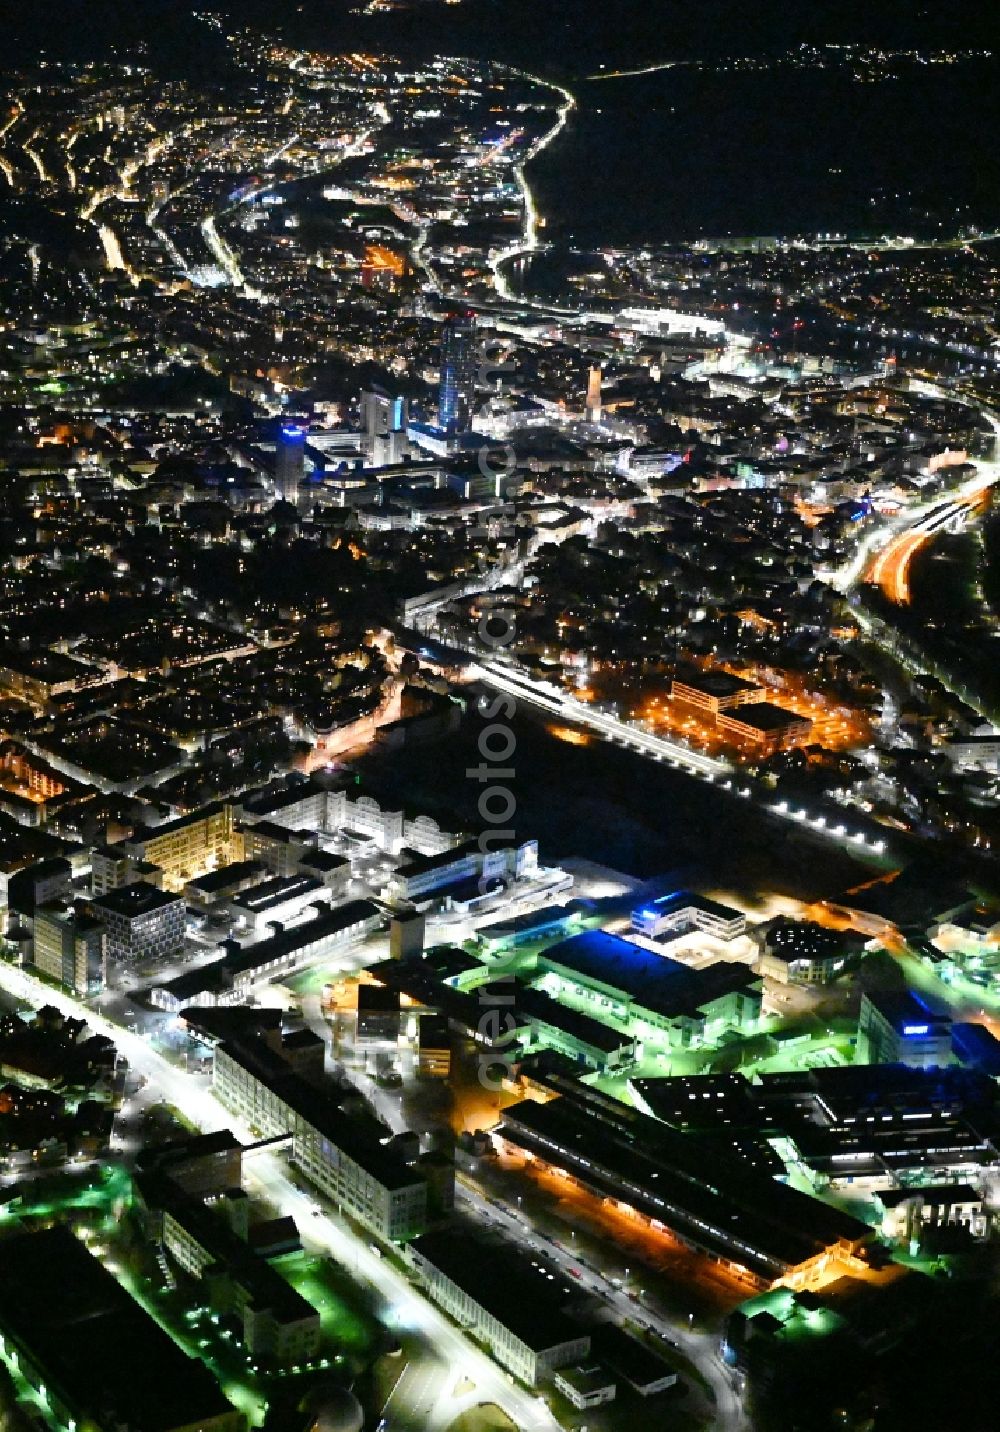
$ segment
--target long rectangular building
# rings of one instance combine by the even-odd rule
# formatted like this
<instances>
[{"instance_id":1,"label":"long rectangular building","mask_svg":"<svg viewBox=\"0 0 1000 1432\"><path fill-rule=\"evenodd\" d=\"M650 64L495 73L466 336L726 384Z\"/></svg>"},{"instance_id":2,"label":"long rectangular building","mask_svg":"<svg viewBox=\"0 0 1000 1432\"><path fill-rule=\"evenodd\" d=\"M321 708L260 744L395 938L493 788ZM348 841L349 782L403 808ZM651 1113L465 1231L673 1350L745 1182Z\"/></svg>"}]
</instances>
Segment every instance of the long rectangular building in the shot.
<instances>
[{"instance_id":1,"label":"long rectangular building","mask_svg":"<svg viewBox=\"0 0 1000 1432\"><path fill-rule=\"evenodd\" d=\"M219 801L159 825L138 827L131 837L116 844L112 849L137 861L148 862L164 870L164 881L169 888L179 890L189 881L216 867L225 865L241 854L234 846L234 812L231 803Z\"/></svg>"},{"instance_id":2,"label":"long rectangular building","mask_svg":"<svg viewBox=\"0 0 1000 1432\"><path fill-rule=\"evenodd\" d=\"M381 925L383 915L371 901L357 900L333 908L322 907L314 917L245 947L235 944L225 955L153 988L150 997L156 1007L174 1014L187 1005L206 1006L238 1002L256 984L279 978L302 966L362 940Z\"/></svg>"},{"instance_id":3,"label":"long rectangular building","mask_svg":"<svg viewBox=\"0 0 1000 1432\"><path fill-rule=\"evenodd\" d=\"M261 1039L223 1042L214 1049L213 1088L220 1101L266 1138L288 1133L293 1136L293 1159L310 1181L350 1215L387 1241L402 1241L422 1232L427 1222L427 1183L397 1152L384 1146L374 1123L347 1116L329 1097L293 1072L288 1064Z\"/></svg>"},{"instance_id":4,"label":"long rectangular building","mask_svg":"<svg viewBox=\"0 0 1000 1432\"><path fill-rule=\"evenodd\" d=\"M245 1432L245 1418L224 1396L206 1365L185 1353L84 1246L65 1224L6 1239L0 1245L0 1352L43 1397L62 1426L85 1428L90 1432L119 1432L124 1427L146 1432Z\"/></svg>"},{"instance_id":5,"label":"long rectangular building","mask_svg":"<svg viewBox=\"0 0 1000 1432\"><path fill-rule=\"evenodd\" d=\"M579 1097L565 1096L544 1103L528 1100L506 1108L497 1134L508 1149L534 1158L573 1177L590 1193L639 1217L727 1267L730 1272L762 1287L781 1280L800 1287L823 1278L833 1258L854 1258L870 1234L866 1224L783 1183L755 1172L746 1161L692 1135L678 1132L592 1091L581 1089Z\"/></svg>"},{"instance_id":6,"label":"long rectangular building","mask_svg":"<svg viewBox=\"0 0 1000 1432\"><path fill-rule=\"evenodd\" d=\"M507 1244L497 1245L458 1227L416 1238L407 1248L407 1258L429 1294L453 1319L486 1341L495 1360L533 1387L557 1368L572 1365L588 1355L591 1337L562 1311L562 1299L553 1289L546 1272Z\"/></svg>"},{"instance_id":7,"label":"long rectangular building","mask_svg":"<svg viewBox=\"0 0 1000 1432\"><path fill-rule=\"evenodd\" d=\"M472 989L459 989L435 972L429 959L405 961L388 960L370 968L369 973L380 983L404 996L413 1004L441 1012L453 1026L485 1048L525 1052L539 1048L555 1050L579 1065L605 1072L629 1068L636 1058L636 1038L606 1021L559 1003L544 992L519 980L481 981Z\"/></svg>"},{"instance_id":8,"label":"long rectangular building","mask_svg":"<svg viewBox=\"0 0 1000 1432\"><path fill-rule=\"evenodd\" d=\"M216 1209L181 1188L166 1172L156 1171L139 1176L136 1186L149 1213L149 1220L163 1246L191 1277L204 1282L213 1312L233 1316L242 1326L244 1343L251 1356L263 1362L281 1365L309 1362L318 1352L321 1338L320 1313L226 1221L227 1199L218 1200ZM246 1222L245 1199L241 1189L235 1201Z\"/></svg>"},{"instance_id":9,"label":"long rectangular building","mask_svg":"<svg viewBox=\"0 0 1000 1432\"><path fill-rule=\"evenodd\" d=\"M710 1041L729 1028L752 1033L760 1014L762 981L746 964L722 960L698 969L643 948L619 936L603 931L591 931L568 938L544 950L536 959L543 989L557 998L565 996L602 1020L621 1024L637 1042L688 1046Z\"/></svg>"}]
</instances>

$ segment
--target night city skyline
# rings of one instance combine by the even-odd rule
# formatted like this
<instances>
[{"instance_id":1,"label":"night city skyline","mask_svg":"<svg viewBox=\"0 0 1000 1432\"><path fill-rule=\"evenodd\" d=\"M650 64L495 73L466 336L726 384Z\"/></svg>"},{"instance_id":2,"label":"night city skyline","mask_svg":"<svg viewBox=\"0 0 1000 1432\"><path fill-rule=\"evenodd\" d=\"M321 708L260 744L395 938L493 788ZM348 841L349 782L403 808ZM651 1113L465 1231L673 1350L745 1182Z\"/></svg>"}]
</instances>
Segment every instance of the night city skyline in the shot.
<instances>
[{"instance_id":1,"label":"night city skyline","mask_svg":"<svg viewBox=\"0 0 1000 1432\"><path fill-rule=\"evenodd\" d=\"M598 0L69 1L0 17L0 1361L0 1432L987 1432L996 1425L1000 1152L1000 112L995 25L979 0L951 4Z\"/></svg>"}]
</instances>

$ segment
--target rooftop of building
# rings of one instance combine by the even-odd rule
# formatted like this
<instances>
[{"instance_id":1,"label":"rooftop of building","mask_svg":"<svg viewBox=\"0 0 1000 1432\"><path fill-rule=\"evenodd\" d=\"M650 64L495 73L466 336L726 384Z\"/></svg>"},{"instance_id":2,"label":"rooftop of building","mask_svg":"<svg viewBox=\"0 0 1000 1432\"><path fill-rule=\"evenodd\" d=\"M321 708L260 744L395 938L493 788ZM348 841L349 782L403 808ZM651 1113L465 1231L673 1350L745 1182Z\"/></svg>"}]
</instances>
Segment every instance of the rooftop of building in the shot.
<instances>
[{"instance_id":1,"label":"rooftop of building","mask_svg":"<svg viewBox=\"0 0 1000 1432\"><path fill-rule=\"evenodd\" d=\"M587 931L559 942L545 950L538 957L540 965L568 970L585 980L598 983L627 995L638 1005L668 1018L697 1016L702 1006L729 993L759 991L760 979L747 965L719 960L698 970L666 957L649 951L619 936L603 931Z\"/></svg>"},{"instance_id":2,"label":"rooftop of building","mask_svg":"<svg viewBox=\"0 0 1000 1432\"><path fill-rule=\"evenodd\" d=\"M7 1339L35 1364L53 1394L68 1405L80 1423L130 1426L153 1432L200 1426L233 1410L210 1371L198 1360L187 1355L80 1242L65 1224L5 1239L2 1244L3 1277L0 1281L0 1324Z\"/></svg>"},{"instance_id":3,"label":"rooftop of building","mask_svg":"<svg viewBox=\"0 0 1000 1432\"><path fill-rule=\"evenodd\" d=\"M402 860L397 869L397 874L403 878L413 878L422 874L439 869L445 869L464 860L470 856L478 854L480 849L479 842L475 840L469 840L438 853L423 855L409 848L404 848L401 852Z\"/></svg>"},{"instance_id":4,"label":"rooftop of building","mask_svg":"<svg viewBox=\"0 0 1000 1432\"><path fill-rule=\"evenodd\" d=\"M148 1206L170 1214L213 1259L219 1271L241 1287L258 1313L268 1311L280 1323L292 1323L319 1318L317 1310L260 1255L234 1233L221 1214L186 1192L166 1174L155 1171L137 1176L138 1191Z\"/></svg>"},{"instance_id":5,"label":"rooftop of building","mask_svg":"<svg viewBox=\"0 0 1000 1432\"><path fill-rule=\"evenodd\" d=\"M741 1158L694 1134L677 1132L634 1110L617 1109L566 1096L542 1104L529 1100L508 1107L503 1114L503 1135L553 1163L587 1167L587 1184L616 1199L626 1190L636 1209L667 1224L696 1245L745 1266L771 1280L842 1240L853 1245L867 1237L868 1228L858 1220L781 1182L753 1172Z\"/></svg>"},{"instance_id":6,"label":"rooftop of building","mask_svg":"<svg viewBox=\"0 0 1000 1432\"><path fill-rule=\"evenodd\" d=\"M136 1168L149 1170L157 1166L191 1162L243 1149L242 1144L230 1130L223 1129L144 1148L136 1155Z\"/></svg>"},{"instance_id":7,"label":"rooftop of building","mask_svg":"<svg viewBox=\"0 0 1000 1432\"><path fill-rule=\"evenodd\" d=\"M953 1052L964 1062L994 1077L1000 1076L1000 1042L987 1026L972 1022L955 1022L951 1030Z\"/></svg>"},{"instance_id":8,"label":"rooftop of building","mask_svg":"<svg viewBox=\"0 0 1000 1432\"><path fill-rule=\"evenodd\" d=\"M695 667L679 669L674 678L674 682L711 697L721 699L760 690L760 683L750 682L724 671L705 671Z\"/></svg>"},{"instance_id":9,"label":"rooftop of building","mask_svg":"<svg viewBox=\"0 0 1000 1432\"><path fill-rule=\"evenodd\" d=\"M721 713L723 717L763 733L778 732L794 726L811 724L809 718L767 701L742 704L730 712Z\"/></svg>"},{"instance_id":10,"label":"rooftop of building","mask_svg":"<svg viewBox=\"0 0 1000 1432\"><path fill-rule=\"evenodd\" d=\"M612 1323L602 1323L595 1328L591 1351L604 1363L633 1386L641 1389L657 1383L674 1370L672 1366L622 1328Z\"/></svg>"},{"instance_id":11,"label":"rooftop of building","mask_svg":"<svg viewBox=\"0 0 1000 1432\"><path fill-rule=\"evenodd\" d=\"M321 873L329 873L342 869L350 864L347 858L322 849L316 849L303 855L299 863L301 867L306 867Z\"/></svg>"},{"instance_id":12,"label":"rooftop of building","mask_svg":"<svg viewBox=\"0 0 1000 1432\"><path fill-rule=\"evenodd\" d=\"M379 915L378 907L366 900L354 900L319 913L313 918L244 948L238 947L224 957L226 973L233 976L285 957L316 942Z\"/></svg>"},{"instance_id":13,"label":"rooftop of building","mask_svg":"<svg viewBox=\"0 0 1000 1432\"><path fill-rule=\"evenodd\" d=\"M399 1154L382 1143L381 1125L348 1116L327 1093L316 1088L295 1074L284 1059L258 1039L241 1037L224 1043L220 1049L268 1088L297 1115L384 1187L394 1190L421 1184L421 1177L407 1165Z\"/></svg>"},{"instance_id":14,"label":"rooftop of building","mask_svg":"<svg viewBox=\"0 0 1000 1432\"><path fill-rule=\"evenodd\" d=\"M326 893L324 887L312 877L300 874L291 876L275 876L235 895L232 904L253 913L296 899L306 900L311 896L321 896Z\"/></svg>"},{"instance_id":15,"label":"rooftop of building","mask_svg":"<svg viewBox=\"0 0 1000 1432\"><path fill-rule=\"evenodd\" d=\"M555 926L584 918L588 908L584 901L572 901L562 905L553 904L512 917L495 920L479 926L476 931L476 938L485 943L513 938L530 936L533 931L543 932Z\"/></svg>"},{"instance_id":16,"label":"rooftop of building","mask_svg":"<svg viewBox=\"0 0 1000 1432\"><path fill-rule=\"evenodd\" d=\"M561 1310L567 1291L554 1289L545 1271L512 1247L482 1236L468 1226L459 1224L444 1230L421 1235L409 1246L531 1350L537 1353L585 1337L585 1331Z\"/></svg>"},{"instance_id":17,"label":"rooftop of building","mask_svg":"<svg viewBox=\"0 0 1000 1432\"><path fill-rule=\"evenodd\" d=\"M231 863L217 868L188 882L188 886L191 890L206 896L224 892L232 886L266 873L266 867L259 862L249 860Z\"/></svg>"},{"instance_id":18,"label":"rooftop of building","mask_svg":"<svg viewBox=\"0 0 1000 1432\"><path fill-rule=\"evenodd\" d=\"M249 819L256 819L298 804L305 800L323 793L324 788L312 779L290 784L280 789L263 788L246 794L242 799L242 808Z\"/></svg>"},{"instance_id":19,"label":"rooftop of building","mask_svg":"<svg viewBox=\"0 0 1000 1432\"><path fill-rule=\"evenodd\" d=\"M171 819L155 825L145 824L136 826L131 837L120 844L127 846L148 841L186 829L223 814L229 807L225 801L215 801Z\"/></svg>"},{"instance_id":20,"label":"rooftop of building","mask_svg":"<svg viewBox=\"0 0 1000 1432\"><path fill-rule=\"evenodd\" d=\"M845 954L859 942L850 932L839 931L813 922L780 917L768 927L766 934L766 948L769 953L787 962L831 959Z\"/></svg>"},{"instance_id":21,"label":"rooftop of building","mask_svg":"<svg viewBox=\"0 0 1000 1432\"><path fill-rule=\"evenodd\" d=\"M863 999L888 1021L898 1035L913 1036L932 1034L947 1034L951 1024L951 1016L928 1005L922 997L910 990L865 991Z\"/></svg>"},{"instance_id":22,"label":"rooftop of building","mask_svg":"<svg viewBox=\"0 0 1000 1432\"><path fill-rule=\"evenodd\" d=\"M138 881L93 898L92 903L97 910L130 919L172 906L180 907L184 904L181 896L160 889L143 881Z\"/></svg>"},{"instance_id":23,"label":"rooftop of building","mask_svg":"<svg viewBox=\"0 0 1000 1432\"><path fill-rule=\"evenodd\" d=\"M647 907L662 916L676 911L689 910L700 911L716 919L727 922L734 921L744 918L741 911L699 894L688 891L673 891L647 902Z\"/></svg>"}]
</instances>

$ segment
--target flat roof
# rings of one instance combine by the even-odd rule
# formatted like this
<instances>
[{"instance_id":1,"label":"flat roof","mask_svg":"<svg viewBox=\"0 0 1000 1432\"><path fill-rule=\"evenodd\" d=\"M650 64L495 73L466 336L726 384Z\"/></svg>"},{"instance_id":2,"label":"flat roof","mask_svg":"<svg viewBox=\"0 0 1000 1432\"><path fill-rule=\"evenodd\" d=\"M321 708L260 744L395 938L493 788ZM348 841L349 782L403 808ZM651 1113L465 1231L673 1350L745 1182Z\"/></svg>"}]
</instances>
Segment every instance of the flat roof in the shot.
<instances>
[{"instance_id":1,"label":"flat roof","mask_svg":"<svg viewBox=\"0 0 1000 1432\"><path fill-rule=\"evenodd\" d=\"M964 1062L972 1064L992 1076L1000 1075L1000 1041L985 1025L969 1022L953 1023L951 1032L953 1053Z\"/></svg>"},{"instance_id":2,"label":"flat roof","mask_svg":"<svg viewBox=\"0 0 1000 1432\"><path fill-rule=\"evenodd\" d=\"M424 952L422 959L424 966L438 978L445 981L475 969L484 968L483 960L466 952L460 948L452 946L434 946Z\"/></svg>"},{"instance_id":3,"label":"flat roof","mask_svg":"<svg viewBox=\"0 0 1000 1432\"><path fill-rule=\"evenodd\" d=\"M421 855L406 847L401 853L408 858L397 867L396 874L404 878L411 878L429 871L448 868L452 864L459 862L471 855L478 853L480 848L478 840L469 840L438 853L429 855Z\"/></svg>"},{"instance_id":4,"label":"flat roof","mask_svg":"<svg viewBox=\"0 0 1000 1432\"><path fill-rule=\"evenodd\" d=\"M99 909L128 918L132 918L173 905L184 905L181 895L164 891L146 882L138 881L111 891L92 900L92 904Z\"/></svg>"},{"instance_id":5,"label":"flat roof","mask_svg":"<svg viewBox=\"0 0 1000 1432\"><path fill-rule=\"evenodd\" d=\"M643 902L642 908L654 909L661 914L669 913L673 910L696 909L726 922L745 919L743 912L698 894L687 891L674 891L649 901Z\"/></svg>"},{"instance_id":6,"label":"flat roof","mask_svg":"<svg viewBox=\"0 0 1000 1432\"><path fill-rule=\"evenodd\" d=\"M246 834L262 835L286 845L293 842L309 846L314 845L316 838L315 832L308 829L293 829L265 819L246 823L241 827Z\"/></svg>"},{"instance_id":7,"label":"flat roof","mask_svg":"<svg viewBox=\"0 0 1000 1432\"><path fill-rule=\"evenodd\" d=\"M619 936L599 930L585 932L556 943L537 956L540 967L555 966L627 995L637 1005L669 1018L685 1016L696 1017L702 1006L729 993L760 991L760 977L745 964L720 960L701 969L695 969L665 956L647 950Z\"/></svg>"},{"instance_id":8,"label":"flat roof","mask_svg":"<svg viewBox=\"0 0 1000 1432\"><path fill-rule=\"evenodd\" d=\"M349 863L347 858L322 849L315 849L302 856L299 862L300 867L305 866L321 871L329 872L346 867Z\"/></svg>"},{"instance_id":9,"label":"flat roof","mask_svg":"<svg viewBox=\"0 0 1000 1432\"><path fill-rule=\"evenodd\" d=\"M445 1230L421 1235L411 1242L410 1249L429 1263L532 1351L538 1353L587 1336L585 1330L562 1311L563 1289L555 1292L546 1270L534 1266L530 1260L508 1244L484 1238L467 1227L453 1225Z\"/></svg>"},{"instance_id":10,"label":"flat roof","mask_svg":"<svg viewBox=\"0 0 1000 1432\"><path fill-rule=\"evenodd\" d=\"M223 963L227 973L231 975L243 972L285 957L318 941L379 915L378 907L366 900L354 900L319 914L313 919L279 932L246 948L239 948L224 957Z\"/></svg>"},{"instance_id":11,"label":"flat roof","mask_svg":"<svg viewBox=\"0 0 1000 1432\"><path fill-rule=\"evenodd\" d=\"M222 1216L196 1197L188 1194L167 1174L155 1171L139 1176L139 1191L147 1204L170 1214L196 1241L246 1294L257 1313L268 1311L280 1322L289 1323L320 1319L317 1309L259 1254L233 1232Z\"/></svg>"},{"instance_id":12,"label":"flat roof","mask_svg":"<svg viewBox=\"0 0 1000 1432\"><path fill-rule=\"evenodd\" d=\"M892 1026L896 1032L905 1036L932 1032L946 1034L951 1024L951 1016L930 1006L919 996L909 990L865 991L863 999L868 1001Z\"/></svg>"},{"instance_id":13,"label":"flat roof","mask_svg":"<svg viewBox=\"0 0 1000 1432\"><path fill-rule=\"evenodd\" d=\"M224 1042L221 1047L232 1059L267 1087L296 1114L384 1187L391 1190L421 1185L426 1181L405 1163L401 1155L381 1142L381 1125L349 1116L323 1090L316 1088L294 1073L285 1060L257 1039Z\"/></svg>"},{"instance_id":14,"label":"flat roof","mask_svg":"<svg viewBox=\"0 0 1000 1432\"><path fill-rule=\"evenodd\" d=\"M170 1432L179 1427L199 1427L235 1411L204 1364L185 1353L82 1244L65 1224L2 1240L3 1276L0 1280L0 1323L5 1333L39 1369L54 1394L75 1414L77 1421L106 1426L112 1423L139 1428L144 1432Z\"/></svg>"},{"instance_id":15,"label":"flat roof","mask_svg":"<svg viewBox=\"0 0 1000 1432\"><path fill-rule=\"evenodd\" d=\"M588 1014L569 1008L544 992L517 981L513 991L514 999L513 1011L517 1017L541 1023L559 1031L576 1042L610 1055L634 1047L634 1036L624 1033ZM509 986L501 984L493 987L500 997Z\"/></svg>"},{"instance_id":16,"label":"flat roof","mask_svg":"<svg viewBox=\"0 0 1000 1432\"><path fill-rule=\"evenodd\" d=\"M785 729L795 725L811 726L811 719L769 702L744 703L733 710L721 713L721 719L738 723L766 733Z\"/></svg>"},{"instance_id":17,"label":"flat roof","mask_svg":"<svg viewBox=\"0 0 1000 1432\"><path fill-rule=\"evenodd\" d=\"M688 668L677 672L673 679L674 684L679 684L713 697L720 698L762 689L759 682L751 682L724 671L705 671L695 668Z\"/></svg>"},{"instance_id":18,"label":"flat roof","mask_svg":"<svg viewBox=\"0 0 1000 1432\"><path fill-rule=\"evenodd\" d=\"M312 877L303 875L275 876L235 895L232 904L252 912L258 912L297 898L305 899L312 895L322 896L326 889Z\"/></svg>"},{"instance_id":19,"label":"flat roof","mask_svg":"<svg viewBox=\"0 0 1000 1432\"><path fill-rule=\"evenodd\" d=\"M744 1160L693 1134L677 1132L634 1110L613 1111L564 1096L543 1104L530 1100L509 1106L502 1114L502 1135L549 1162L572 1170L601 1195L627 1199L646 1216L658 1219L696 1247L740 1264L771 1280L842 1240L855 1244L868 1235L867 1225L791 1186L754 1172Z\"/></svg>"},{"instance_id":20,"label":"flat roof","mask_svg":"<svg viewBox=\"0 0 1000 1432\"><path fill-rule=\"evenodd\" d=\"M228 802L215 801L157 825L138 825L131 836L118 843L126 846L151 840L203 822L225 811Z\"/></svg>"},{"instance_id":21,"label":"flat roof","mask_svg":"<svg viewBox=\"0 0 1000 1432\"><path fill-rule=\"evenodd\" d=\"M223 892L232 886L266 871L267 867L258 861L246 860L219 867L200 877L188 881L186 887L207 895Z\"/></svg>"},{"instance_id":22,"label":"flat roof","mask_svg":"<svg viewBox=\"0 0 1000 1432\"><path fill-rule=\"evenodd\" d=\"M258 790L245 794L239 802L247 817L264 816L324 793L325 788L312 779L307 779L278 790Z\"/></svg>"},{"instance_id":23,"label":"flat roof","mask_svg":"<svg viewBox=\"0 0 1000 1432\"><path fill-rule=\"evenodd\" d=\"M766 951L786 963L801 960L823 960L850 953L858 946L859 940L852 932L837 930L809 921L778 917L766 931Z\"/></svg>"},{"instance_id":24,"label":"flat roof","mask_svg":"<svg viewBox=\"0 0 1000 1432\"><path fill-rule=\"evenodd\" d=\"M574 901L563 905L553 904L509 918L503 918L478 926L474 937L480 941L501 940L522 935L529 935L534 931L543 931L582 915L584 908L580 902Z\"/></svg>"},{"instance_id":25,"label":"flat roof","mask_svg":"<svg viewBox=\"0 0 1000 1432\"><path fill-rule=\"evenodd\" d=\"M651 1386L672 1373L676 1374L676 1368L637 1340L616 1324L604 1322L595 1327L592 1345L592 1353L633 1386L639 1389Z\"/></svg>"}]
</instances>

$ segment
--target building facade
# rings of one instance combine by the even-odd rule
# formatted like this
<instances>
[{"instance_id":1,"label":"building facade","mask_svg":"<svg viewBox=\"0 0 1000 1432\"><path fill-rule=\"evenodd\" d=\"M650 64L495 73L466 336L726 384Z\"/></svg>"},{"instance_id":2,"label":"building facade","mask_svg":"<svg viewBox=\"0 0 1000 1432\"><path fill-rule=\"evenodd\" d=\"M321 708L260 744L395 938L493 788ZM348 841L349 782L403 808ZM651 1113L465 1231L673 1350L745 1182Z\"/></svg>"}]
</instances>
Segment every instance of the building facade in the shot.
<instances>
[{"instance_id":1,"label":"building facade","mask_svg":"<svg viewBox=\"0 0 1000 1432\"><path fill-rule=\"evenodd\" d=\"M97 918L74 907L57 901L37 906L33 921L33 963L43 973L60 982L78 996L87 997L97 994L105 987L107 972L107 938L104 924Z\"/></svg>"}]
</instances>

